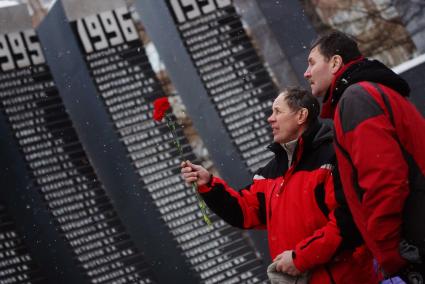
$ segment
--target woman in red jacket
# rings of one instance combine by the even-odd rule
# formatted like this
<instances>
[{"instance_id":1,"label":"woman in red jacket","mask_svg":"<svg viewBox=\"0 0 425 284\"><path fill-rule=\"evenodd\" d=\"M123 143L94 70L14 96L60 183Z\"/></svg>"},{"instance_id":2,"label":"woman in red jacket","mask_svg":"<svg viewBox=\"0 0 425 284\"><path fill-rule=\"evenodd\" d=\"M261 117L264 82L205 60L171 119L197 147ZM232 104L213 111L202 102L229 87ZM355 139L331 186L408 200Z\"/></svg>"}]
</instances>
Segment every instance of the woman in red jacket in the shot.
<instances>
[{"instance_id":1,"label":"woman in red jacket","mask_svg":"<svg viewBox=\"0 0 425 284\"><path fill-rule=\"evenodd\" d=\"M377 276L373 269L372 257L363 247L361 238L355 227L345 203L335 166L335 155L332 145L332 129L318 121L319 103L309 92L298 89L288 89L280 94L273 103L271 116L267 119L273 131L274 143L268 147L276 156L256 173L251 184L240 191L236 191L219 178L211 175L203 167L187 162L182 163L182 175L187 183L196 182L203 197L210 209L231 225L244 229L267 229L270 253L277 263L276 271L296 276L309 272L309 283L378 283Z\"/></svg>"}]
</instances>

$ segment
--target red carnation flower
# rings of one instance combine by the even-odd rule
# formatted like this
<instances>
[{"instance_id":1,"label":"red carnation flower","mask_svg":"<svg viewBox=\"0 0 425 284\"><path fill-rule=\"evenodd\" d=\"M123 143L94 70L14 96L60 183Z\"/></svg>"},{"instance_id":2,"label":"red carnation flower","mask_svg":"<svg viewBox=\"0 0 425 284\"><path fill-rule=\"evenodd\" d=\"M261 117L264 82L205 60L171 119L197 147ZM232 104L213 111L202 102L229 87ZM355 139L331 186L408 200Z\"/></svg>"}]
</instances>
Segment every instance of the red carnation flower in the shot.
<instances>
[{"instance_id":1,"label":"red carnation flower","mask_svg":"<svg viewBox=\"0 0 425 284\"><path fill-rule=\"evenodd\" d=\"M170 108L170 104L167 97L163 97L156 99L153 103L154 108L153 113L153 119L156 121L161 121L164 117L166 113Z\"/></svg>"},{"instance_id":2,"label":"red carnation flower","mask_svg":"<svg viewBox=\"0 0 425 284\"><path fill-rule=\"evenodd\" d=\"M154 108L153 111L153 119L156 121L162 121L165 116L166 123L171 133L176 147L180 156L181 161L184 161L183 151L176 132L176 127L175 122L170 115L167 115L167 113L170 109L170 104L167 97L163 97L156 99L153 103ZM194 181L191 185L195 193L197 200L198 205L202 214L205 223L211 226L212 224L211 220L209 219L207 211L207 207L203 199L201 198L197 188L197 185Z\"/></svg>"}]
</instances>

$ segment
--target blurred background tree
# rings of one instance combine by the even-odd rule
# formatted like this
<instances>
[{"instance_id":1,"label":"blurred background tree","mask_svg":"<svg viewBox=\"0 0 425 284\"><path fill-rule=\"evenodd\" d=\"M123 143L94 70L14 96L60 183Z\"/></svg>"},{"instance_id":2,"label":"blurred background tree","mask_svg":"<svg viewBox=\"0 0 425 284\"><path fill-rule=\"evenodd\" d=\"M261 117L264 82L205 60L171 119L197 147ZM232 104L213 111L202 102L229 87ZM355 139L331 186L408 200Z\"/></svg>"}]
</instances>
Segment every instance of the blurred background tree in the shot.
<instances>
[{"instance_id":1,"label":"blurred background tree","mask_svg":"<svg viewBox=\"0 0 425 284\"><path fill-rule=\"evenodd\" d=\"M402 63L420 54L425 52L425 1L421 0L300 0L307 14L316 30L321 33L334 28L342 31L352 36L359 42L359 46L364 55L378 59L390 66L394 66Z\"/></svg>"}]
</instances>

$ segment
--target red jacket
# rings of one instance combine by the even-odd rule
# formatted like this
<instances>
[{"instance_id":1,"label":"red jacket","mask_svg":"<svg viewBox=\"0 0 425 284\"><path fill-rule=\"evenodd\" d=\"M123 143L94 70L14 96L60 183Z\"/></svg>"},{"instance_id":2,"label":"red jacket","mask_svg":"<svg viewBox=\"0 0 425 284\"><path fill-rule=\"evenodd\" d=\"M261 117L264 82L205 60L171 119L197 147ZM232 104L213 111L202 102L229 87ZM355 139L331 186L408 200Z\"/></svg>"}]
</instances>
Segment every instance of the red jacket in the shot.
<instances>
[{"instance_id":1,"label":"red jacket","mask_svg":"<svg viewBox=\"0 0 425 284\"><path fill-rule=\"evenodd\" d=\"M377 283L376 274L373 270L372 257L363 246L358 246L362 241L353 223L347 207L337 205L343 196L342 192L334 191L334 169L335 155L332 145L331 128L317 123L300 138L296 147L292 164L288 170L288 157L280 144L272 144L271 149L276 156L254 176L253 183L238 192L229 187L223 180L214 176L209 185L199 187L199 189L208 206L218 215L230 224L244 229L257 228L267 228L270 252L272 258L286 250L295 250L294 265L302 272L309 270L312 274L310 283Z\"/></svg>"},{"instance_id":2,"label":"red jacket","mask_svg":"<svg viewBox=\"0 0 425 284\"><path fill-rule=\"evenodd\" d=\"M367 245L385 272L392 274L400 270L407 263L399 254L399 245L401 238L401 226L404 204L409 192L409 183L413 185L412 177L424 180L425 168L425 120L416 109L405 97L409 91L407 84L390 70L378 62L361 59L345 66L336 76L325 103L334 115L335 129L335 141L338 164L344 191L355 221ZM390 108L393 114L393 123L390 118Z\"/></svg>"}]
</instances>

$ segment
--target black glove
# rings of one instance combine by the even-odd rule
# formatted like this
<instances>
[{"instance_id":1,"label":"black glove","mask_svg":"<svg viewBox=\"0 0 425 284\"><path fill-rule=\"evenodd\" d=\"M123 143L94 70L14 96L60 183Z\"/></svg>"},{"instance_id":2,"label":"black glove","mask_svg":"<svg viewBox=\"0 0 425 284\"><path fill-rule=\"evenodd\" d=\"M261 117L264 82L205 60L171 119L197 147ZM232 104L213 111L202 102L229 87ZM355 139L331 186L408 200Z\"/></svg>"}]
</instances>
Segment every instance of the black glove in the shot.
<instances>
[{"instance_id":1,"label":"black glove","mask_svg":"<svg viewBox=\"0 0 425 284\"><path fill-rule=\"evenodd\" d=\"M398 276L405 282L408 284L425 284L425 265L421 263L422 264L410 264L405 268L404 268Z\"/></svg>"}]
</instances>

